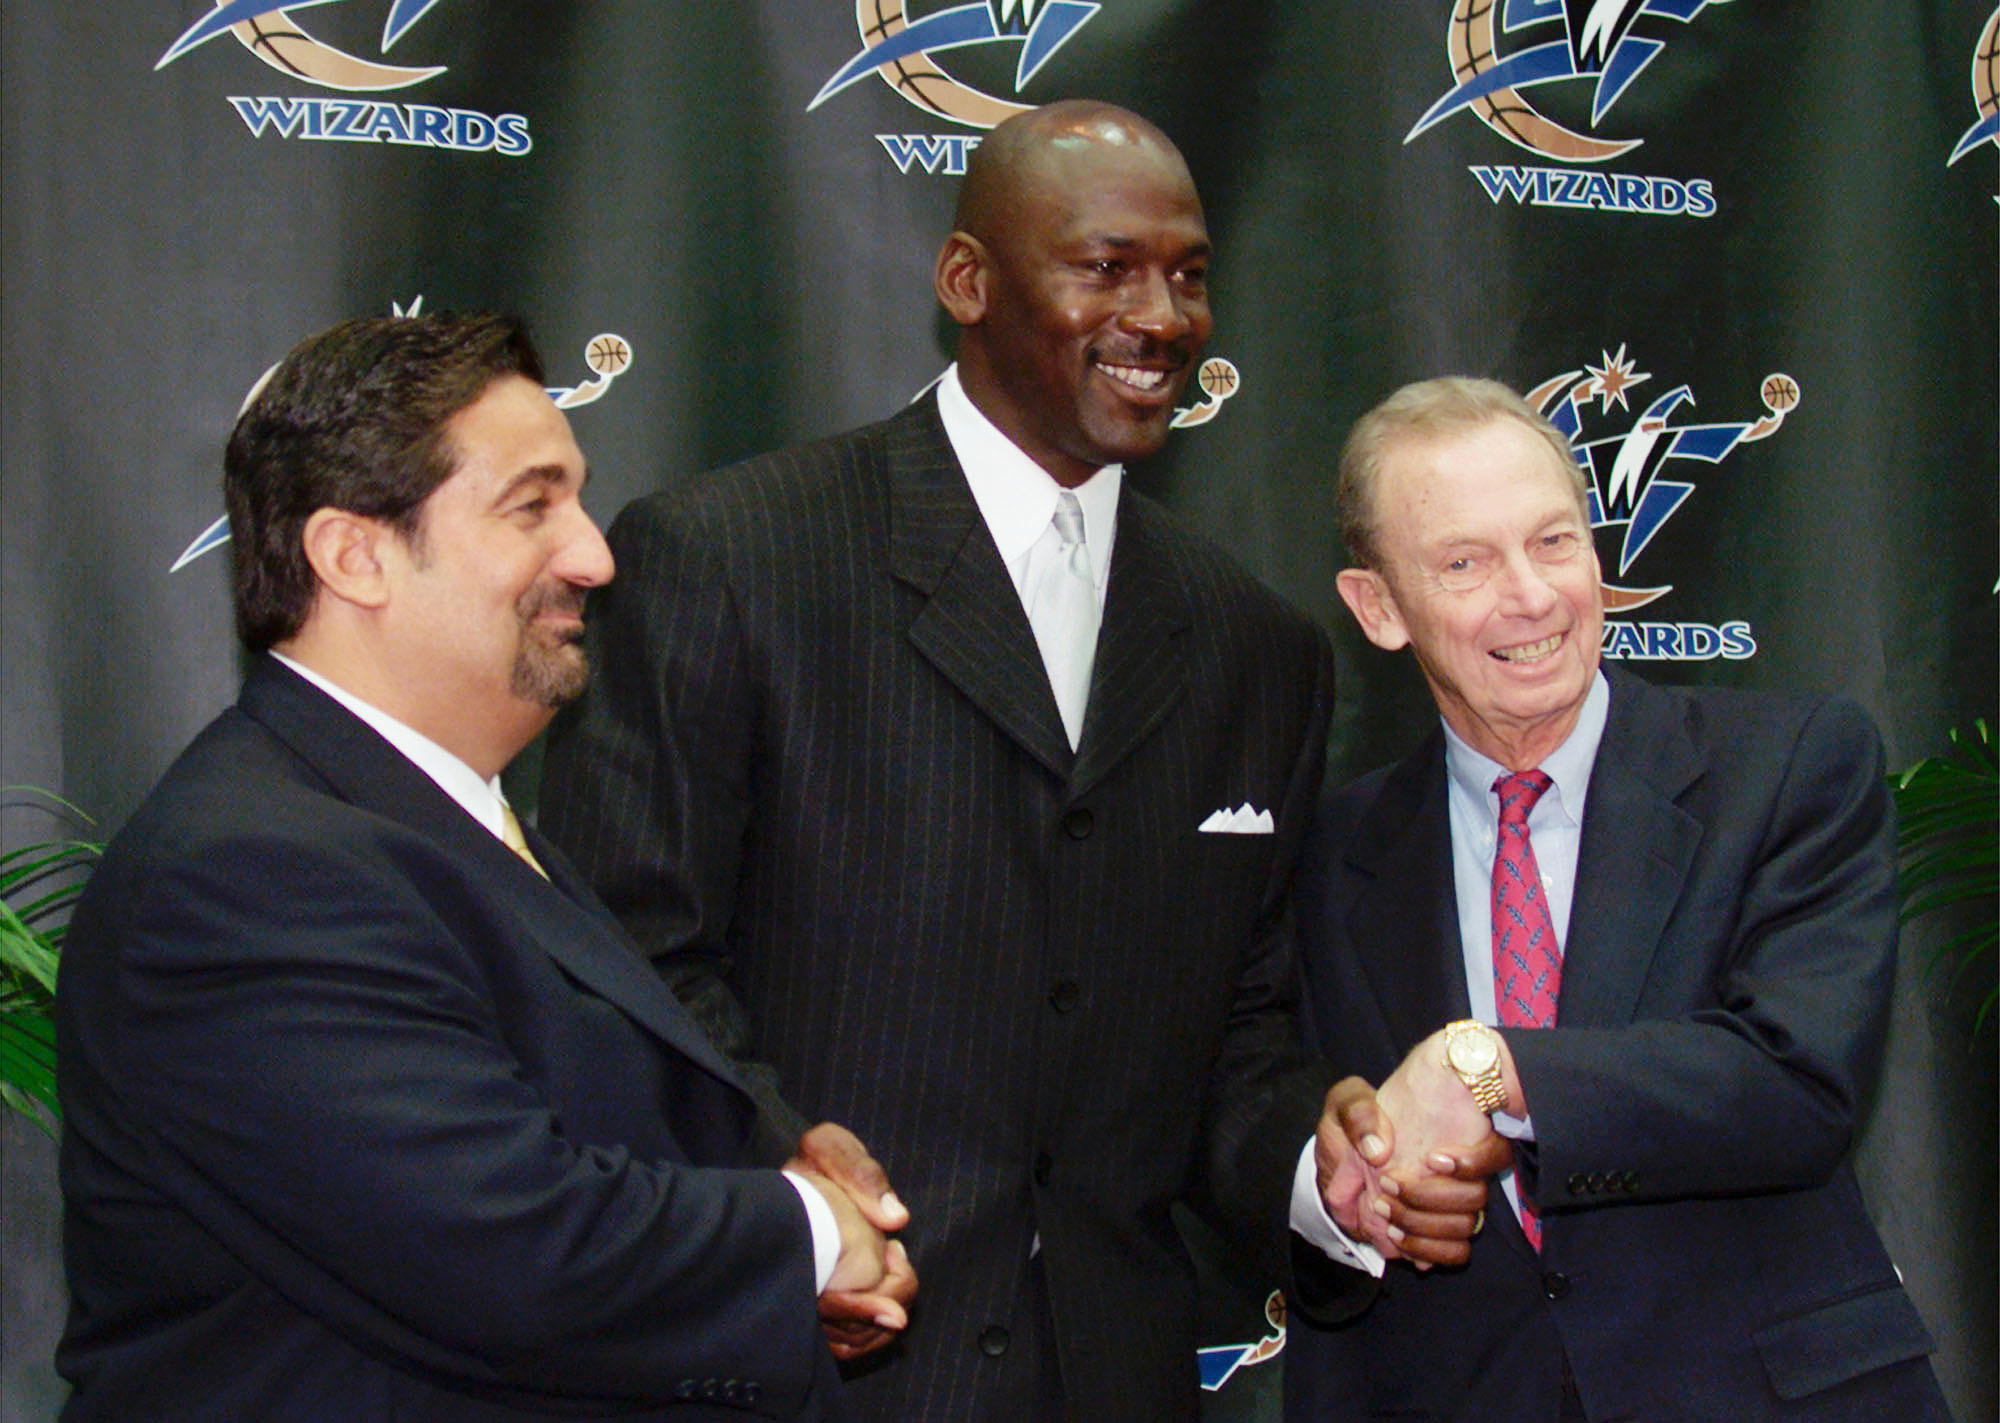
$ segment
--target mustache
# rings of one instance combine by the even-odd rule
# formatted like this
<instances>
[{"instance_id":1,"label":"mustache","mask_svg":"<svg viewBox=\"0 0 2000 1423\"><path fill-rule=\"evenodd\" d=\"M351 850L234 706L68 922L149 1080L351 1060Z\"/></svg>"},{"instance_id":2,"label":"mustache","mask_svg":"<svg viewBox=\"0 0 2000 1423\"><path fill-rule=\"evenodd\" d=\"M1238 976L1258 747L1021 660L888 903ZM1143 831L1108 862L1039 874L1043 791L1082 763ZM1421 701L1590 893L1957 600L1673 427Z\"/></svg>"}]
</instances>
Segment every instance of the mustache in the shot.
<instances>
[{"instance_id":1,"label":"mustache","mask_svg":"<svg viewBox=\"0 0 2000 1423\"><path fill-rule=\"evenodd\" d=\"M1175 374L1191 365L1198 350L1198 343L1186 338L1164 340L1147 337L1139 337L1128 341L1095 343L1090 350L1091 359L1109 364L1143 366L1162 361L1172 362Z\"/></svg>"},{"instance_id":2,"label":"mustache","mask_svg":"<svg viewBox=\"0 0 2000 1423\"><path fill-rule=\"evenodd\" d=\"M542 613L551 612L582 618L586 607L587 590L559 580L550 580L532 585L517 601L516 612L524 625ZM580 629L573 636L581 636Z\"/></svg>"}]
</instances>

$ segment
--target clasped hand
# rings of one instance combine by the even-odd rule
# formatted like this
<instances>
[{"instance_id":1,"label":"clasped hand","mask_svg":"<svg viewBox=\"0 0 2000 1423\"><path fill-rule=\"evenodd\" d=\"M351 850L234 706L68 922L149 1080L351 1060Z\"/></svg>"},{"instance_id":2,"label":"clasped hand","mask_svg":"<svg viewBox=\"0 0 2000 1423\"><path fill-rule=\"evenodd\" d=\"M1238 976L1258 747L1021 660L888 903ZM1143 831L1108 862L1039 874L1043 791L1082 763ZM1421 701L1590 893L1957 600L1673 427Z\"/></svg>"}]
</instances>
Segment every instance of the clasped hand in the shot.
<instances>
[{"instance_id":1,"label":"clasped hand","mask_svg":"<svg viewBox=\"0 0 2000 1423\"><path fill-rule=\"evenodd\" d=\"M891 1189L886 1173L850 1130L830 1122L813 1127L801 1137L794 1156L784 1167L805 1177L828 1200L840 1230L840 1254L818 1303L822 1328L836 1359L859 1358L890 1343L908 1324L908 1307L917 1290L917 1276L902 1243L888 1237L909 1225L909 1213Z\"/></svg>"},{"instance_id":2,"label":"clasped hand","mask_svg":"<svg viewBox=\"0 0 2000 1423\"><path fill-rule=\"evenodd\" d=\"M1328 1090L1314 1145L1318 1185L1329 1214L1349 1237L1368 1241L1387 1259L1407 1258L1421 1270L1437 1265L1463 1265L1470 1256L1471 1241L1482 1225L1488 1178L1512 1165L1511 1149L1444 1061L1441 1033L1421 1042L1377 1091L1359 1076L1343 1079Z\"/></svg>"}]
</instances>

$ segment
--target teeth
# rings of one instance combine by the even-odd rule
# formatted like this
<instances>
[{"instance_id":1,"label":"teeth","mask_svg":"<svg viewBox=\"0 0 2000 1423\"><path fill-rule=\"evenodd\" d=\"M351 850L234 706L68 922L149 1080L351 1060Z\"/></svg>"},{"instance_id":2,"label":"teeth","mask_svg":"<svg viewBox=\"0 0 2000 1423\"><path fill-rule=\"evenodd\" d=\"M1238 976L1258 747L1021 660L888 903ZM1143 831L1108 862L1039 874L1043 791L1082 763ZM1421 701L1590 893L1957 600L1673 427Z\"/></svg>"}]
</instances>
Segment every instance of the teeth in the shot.
<instances>
[{"instance_id":1,"label":"teeth","mask_svg":"<svg viewBox=\"0 0 2000 1423\"><path fill-rule=\"evenodd\" d=\"M1492 655L1502 660L1513 662L1527 662L1536 660L1551 654L1559 648L1563 640L1563 634L1556 634L1538 642L1502 649L1495 649Z\"/></svg>"},{"instance_id":2,"label":"teeth","mask_svg":"<svg viewBox=\"0 0 2000 1423\"><path fill-rule=\"evenodd\" d=\"M1100 362L1098 368L1114 379L1140 390L1151 391L1160 387L1167 378L1167 372L1136 367L1112 365Z\"/></svg>"}]
</instances>

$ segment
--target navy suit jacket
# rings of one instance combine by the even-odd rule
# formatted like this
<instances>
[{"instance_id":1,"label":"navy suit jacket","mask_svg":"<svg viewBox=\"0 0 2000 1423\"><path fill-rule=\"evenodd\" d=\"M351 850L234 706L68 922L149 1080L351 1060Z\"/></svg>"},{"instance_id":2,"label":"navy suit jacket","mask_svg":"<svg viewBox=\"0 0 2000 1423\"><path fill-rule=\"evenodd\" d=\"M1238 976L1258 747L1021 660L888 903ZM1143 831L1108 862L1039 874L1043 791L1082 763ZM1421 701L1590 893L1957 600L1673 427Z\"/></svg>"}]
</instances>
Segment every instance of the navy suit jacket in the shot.
<instances>
[{"instance_id":1,"label":"navy suit jacket","mask_svg":"<svg viewBox=\"0 0 2000 1423\"><path fill-rule=\"evenodd\" d=\"M1169 1420L1198 1410L1193 1274L1170 1213L1178 1201L1209 1201L1283 1271L1286 1193L1324 1088L1300 1090L1289 884L1323 769L1332 662L1323 632L1127 484L1080 748L1071 751L1021 602L928 398L881 424L757 460L626 509L609 534L621 574L593 603L599 681L550 738L541 819L734 1053L762 1062L770 1112L842 1120L869 1144L912 1211L907 1237L922 1284L908 1335L849 1379L858 1408L881 1419L1017 1420L1043 1416L1055 1367L1075 1417ZM1209 815L1249 803L1275 817L1272 835L1200 833Z\"/></svg>"},{"instance_id":2,"label":"navy suit jacket","mask_svg":"<svg viewBox=\"0 0 2000 1423\"><path fill-rule=\"evenodd\" d=\"M361 720L286 668L260 659L238 702L198 736L112 844L70 927L58 995L65 1253L73 1305L57 1364L75 1385L66 1416L79 1419L823 1418L837 1413L839 1384L815 1320L810 1232L794 1188L775 1171L752 1169L754 1105L729 1068L557 850L535 838L546 882Z\"/></svg>"},{"instance_id":3,"label":"navy suit jacket","mask_svg":"<svg viewBox=\"0 0 2000 1423\"><path fill-rule=\"evenodd\" d=\"M1933 1346L1865 1214L1848 1154L1879 1069L1897 945L1894 845L1879 739L1863 713L1845 701L1657 688L1612 667L1610 713L1588 792L1555 1029L1505 1031L1528 1099L1537 1140L1517 1147L1517 1168L1544 1216L1544 1250L1535 1255L1496 1184L1468 1267L1420 1274L1396 1265L1379 1291L1362 1277L1319 1269L1298 1302L1340 1325L1295 1324L1285 1357L1289 1418L1554 1420L1566 1361L1591 1419L1918 1419L1945 1412L1925 1356ZM1381 1081L1422 1037L1469 1012L1452 875L1443 734L1435 730L1411 758L1330 794L1308 845L1300 892L1309 1027L1337 1070Z\"/></svg>"}]
</instances>

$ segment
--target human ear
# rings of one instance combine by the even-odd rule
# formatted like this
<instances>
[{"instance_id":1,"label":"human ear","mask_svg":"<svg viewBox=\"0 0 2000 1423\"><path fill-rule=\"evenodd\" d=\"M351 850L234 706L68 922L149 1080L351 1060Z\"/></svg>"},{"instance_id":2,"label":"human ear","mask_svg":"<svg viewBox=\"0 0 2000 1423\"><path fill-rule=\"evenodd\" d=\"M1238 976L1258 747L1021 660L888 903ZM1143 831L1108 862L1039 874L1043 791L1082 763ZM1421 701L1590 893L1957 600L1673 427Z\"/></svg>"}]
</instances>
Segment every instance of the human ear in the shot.
<instances>
[{"instance_id":1,"label":"human ear","mask_svg":"<svg viewBox=\"0 0 2000 1423\"><path fill-rule=\"evenodd\" d=\"M953 231L940 249L934 273L934 290L940 304L955 323L961 326L977 325L983 318L988 305L989 253L980 240L962 231Z\"/></svg>"},{"instance_id":2,"label":"human ear","mask_svg":"<svg viewBox=\"0 0 2000 1423\"><path fill-rule=\"evenodd\" d=\"M320 508L308 517L303 533L303 550L324 592L362 607L379 608L387 602L388 580L384 559L391 533L379 520L332 508Z\"/></svg>"},{"instance_id":3,"label":"human ear","mask_svg":"<svg viewBox=\"0 0 2000 1423\"><path fill-rule=\"evenodd\" d=\"M1336 588L1364 634L1372 644L1389 651L1398 650L1407 645L1410 639L1391 590L1381 574L1373 569L1349 568L1339 572L1336 577Z\"/></svg>"}]
</instances>

